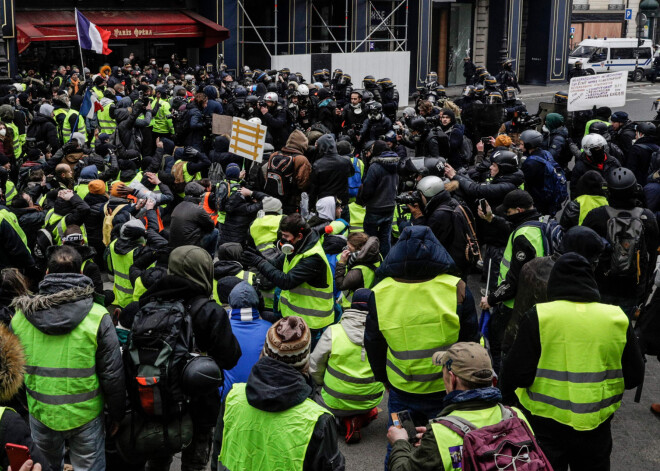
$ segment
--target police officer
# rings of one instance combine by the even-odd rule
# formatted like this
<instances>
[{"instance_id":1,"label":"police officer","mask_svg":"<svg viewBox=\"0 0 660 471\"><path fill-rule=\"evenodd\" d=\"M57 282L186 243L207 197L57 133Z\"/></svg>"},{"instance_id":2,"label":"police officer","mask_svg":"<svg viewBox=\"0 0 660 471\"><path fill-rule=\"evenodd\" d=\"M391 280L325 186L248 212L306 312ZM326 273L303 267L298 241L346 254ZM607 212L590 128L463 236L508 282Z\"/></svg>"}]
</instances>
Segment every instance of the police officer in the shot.
<instances>
[{"instance_id":1,"label":"police officer","mask_svg":"<svg viewBox=\"0 0 660 471\"><path fill-rule=\"evenodd\" d=\"M399 104L399 94L395 87L395 86L391 79L387 78L381 78L377 83L380 88L384 114L393 122L396 118L396 114Z\"/></svg>"},{"instance_id":2,"label":"police officer","mask_svg":"<svg viewBox=\"0 0 660 471\"><path fill-rule=\"evenodd\" d=\"M568 77L569 83L572 78L577 77L581 77L586 75L590 75L582 68L583 64L581 60L577 60L579 61L576 61L573 68L569 71Z\"/></svg>"},{"instance_id":3,"label":"police officer","mask_svg":"<svg viewBox=\"0 0 660 471\"><path fill-rule=\"evenodd\" d=\"M502 62L501 66L501 70L497 76L497 82L500 83L500 88L503 90L510 86L517 89L518 93L521 93L521 89L518 83L518 80L516 75L512 68L513 60L511 59L507 59Z\"/></svg>"},{"instance_id":4,"label":"police officer","mask_svg":"<svg viewBox=\"0 0 660 471\"><path fill-rule=\"evenodd\" d=\"M633 388L642 382L644 375L644 363L630 322L620 307L602 303L592 266L587 259L572 251L559 257L550 274L547 291L549 302L538 304L530 310L521 322L519 332L503 365L500 380L500 386L506 403L515 403L514 391L547 457L555 470L609 470L612 447L611 424L613 413L619 408L624 390Z\"/></svg>"}]
</instances>

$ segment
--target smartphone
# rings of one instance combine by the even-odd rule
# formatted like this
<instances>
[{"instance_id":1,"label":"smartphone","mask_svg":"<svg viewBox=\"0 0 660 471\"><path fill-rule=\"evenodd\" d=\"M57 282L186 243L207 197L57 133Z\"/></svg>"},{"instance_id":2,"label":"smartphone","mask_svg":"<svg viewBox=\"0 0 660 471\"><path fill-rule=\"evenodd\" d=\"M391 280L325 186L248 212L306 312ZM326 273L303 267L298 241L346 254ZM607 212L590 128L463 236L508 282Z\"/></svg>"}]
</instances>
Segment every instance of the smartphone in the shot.
<instances>
[{"instance_id":1,"label":"smartphone","mask_svg":"<svg viewBox=\"0 0 660 471\"><path fill-rule=\"evenodd\" d=\"M6 451L9 461L12 470L19 470L28 459L31 459L28 448L26 446L9 443L5 444Z\"/></svg>"},{"instance_id":2,"label":"smartphone","mask_svg":"<svg viewBox=\"0 0 660 471\"><path fill-rule=\"evenodd\" d=\"M484 215L485 214L487 213L487 208L488 204L486 200L482 198L478 200L479 207L480 207Z\"/></svg>"},{"instance_id":3,"label":"smartphone","mask_svg":"<svg viewBox=\"0 0 660 471\"><path fill-rule=\"evenodd\" d=\"M408 441L413 444L418 441L416 435L417 433L415 425L408 410L404 410L397 413L393 413L391 414L394 425L399 428L403 428L407 431L408 435Z\"/></svg>"},{"instance_id":4,"label":"smartphone","mask_svg":"<svg viewBox=\"0 0 660 471\"><path fill-rule=\"evenodd\" d=\"M491 137L481 137L481 142L485 145L490 144L491 140Z\"/></svg>"}]
</instances>

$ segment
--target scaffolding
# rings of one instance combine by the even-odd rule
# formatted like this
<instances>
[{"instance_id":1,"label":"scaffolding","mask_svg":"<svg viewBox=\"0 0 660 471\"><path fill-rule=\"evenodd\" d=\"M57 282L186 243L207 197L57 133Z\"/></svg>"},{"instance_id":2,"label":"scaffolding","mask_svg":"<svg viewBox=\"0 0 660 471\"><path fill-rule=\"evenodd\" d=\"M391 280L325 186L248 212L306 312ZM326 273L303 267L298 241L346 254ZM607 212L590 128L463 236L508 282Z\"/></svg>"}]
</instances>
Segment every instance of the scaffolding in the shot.
<instances>
[{"instance_id":1,"label":"scaffolding","mask_svg":"<svg viewBox=\"0 0 660 471\"><path fill-rule=\"evenodd\" d=\"M237 0L238 5L248 24L239 26L239 30L253 30L259 41L248 41L239 39L239 44L261 44L270 57L282 54L282 47L301 45L308 46L334 44L341 53L351 53L356 52L368 41L370 46L376 43L388 43L391 51L405 51L408 44L408 0L392 0L388 2L376 2L380 4L390 4L392 9L388 12L379 11L372 0L368 0L370 25L364 38L349 38L350 22L349 0L344 1L344 23L330 25L323 16L320 11L322 0L307 0L307 4L312 12L312 19L317 18L321 24L311 24L304 26L313 30L319 29L328 33L330 40L319 40L311 39L311 35L306 35L308 39L301 41L278 41L278 0L273 0L273 23L268 25L255 25L244 4L244 0ZM402 7L405 11L403 24L389 24L390 20ZM272 40L265 40L260 32L273 31ZM388 38L371 38L375 33L384 31L388 34ZM343 38L342 38L332 30L343 30ZM332 2L335 6L341 2ZM402 30L403 34L396 33ZM378 22L374 27L374 21Z\"/></svg>"}]
</instances>

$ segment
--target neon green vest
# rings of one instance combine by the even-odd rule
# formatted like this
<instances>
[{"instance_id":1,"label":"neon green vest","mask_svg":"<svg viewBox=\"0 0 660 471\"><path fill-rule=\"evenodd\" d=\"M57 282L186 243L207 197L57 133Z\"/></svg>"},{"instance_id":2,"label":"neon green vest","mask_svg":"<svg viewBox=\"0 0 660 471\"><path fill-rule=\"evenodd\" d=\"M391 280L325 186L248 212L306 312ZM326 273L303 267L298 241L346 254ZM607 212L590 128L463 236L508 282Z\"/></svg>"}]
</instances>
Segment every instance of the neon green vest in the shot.
<instances>
[{"instance_id":1,"label":"neon green vest","mask_svg":"<svg viewBox=\"0 0 660 471\"><path fill-rule=\"evenodd\" d=\"M443 273L430 281L403 283L387 277L373 288L378 312L379 327L388 344L387 360L386 364L388 380L392 386L402 391L417 394L425 394L445 391L442 377L442 367L433 364L432 357L435 352L444 350L458 341L460 326L459 318L457 314L457 285L461 279Z\"/></svg>"},{"instance_id":2,"label":"neon green vest","mask_svg":"<svg viewBox=\"0 0 660 471\"><path fill-rule=\"evenodd\" d=\"M336 235L343 235L347 230L349 226L348 226L344 220L333 220L329 225L332 229L332 230L331 234Z\"/></svg>"},{"instance_id":3,"label":"neon green vest","mask_svg":"<svg viewBox=\"0 0 660 471\"><path fill-rule=\"evenodd\" d=\"M78 111L71 109L66 114L63 126L62 133L63 143L69 142L74 131L81 133L86 136L86 129L84 119L82 116L80 116ZM71 126L70 119L72 115L77 115L77 126L76 130L72 130Z\"/></svg>"},{"instance_id":4,"label":"neon green vest","mask_svg":"<svg viewBox=\"0 0 660 471\"><path fill-rule=\"evenodd\" d=\"M398 240L401 231L398 225L399 219L403 221L410 221L412 216L410 212L406 212L401 214L398 209L395 212L395 217L393 221L392 228L392 236Z\"/></svg>"},{"instance_id":5,"label":"neon green vest","mask_svg":"<svg viewBox=\"0 0 660 471\"><path fill-rule=\"evenodd\" d=\"M54 245L62 245L62 239L67 228L66 217L58 214L54 212L54 209L50 209L47 213L45 219L45 227L51 231ZM85 226L81 224L80 228L83 236L83 240L87 243L87 236Z\"/></svg>"},{"instance_id":6,"label":"neon green vest","mask_svg":"<svg viewBox=\"0 0 660 471\"><path fill-rule=\"evenodd\" d=\"M247 282L248 284L253 285L256 274L252 272L242 270L233 276ZM213 298L220 306L222 303L220 300L218 290L218 284L217 282L214 283Z\"/></svg>"},{"instance_id":7,"label":"neon green vest","mask_svg":"<svg viewBox=\"0 0 660 471\"><path fill-rule=\"evenodd\" d=\"M6 209L0 209L0 222L7 221L18 235L21 239L29 253L30 251L26 236L23 230L19 224L17 218L15 214Z\"/></svg>"},{"instance_id":8,"label":"neon green vest","mask_svg":"<svg viewBox=\"0 0 660 471\"><path fill-rule=\"evenodd\" d=\"M152 102L152 108L156 107L159 102L160 106L157 113L153 116L152 120L152 124L153 132L161 134L174 134L173 124L171 119L166 118L166 116L170 115L170 104L166 101L161 99L157 99Z\"/></svg>"},{"instance_id":9,"label":"neon green vest","mask_svg":"<svg viewBox=\"0 0 660 471\"><path fill-rule=\"evenodd\" d=\"M431 426L440 454L443 467L442 469L446 471L454 471L462 468L458 466L462 458L462 454L463 438L445 425L431 421ZM480 428L499 423L503 417L502 410L499 404L489 408L473 410L461 410L453 411L445 417L459 417L473 424L476 428ZM516 408L512 408L520 419L524 421L529 425L523 413Z\"/></svg>"},{"instance_id":10,"label":"neon green vest","mask_svg":"<svg viewBox=\"0 0 660 471\"><path fill-rule=\"evenodd\" d=\"M22 155L22 143L25 138L24 135L20 135L18 127L14 123L10 122L4 124L11 129L13 133L13 145L14 155L15 159L19 159Z\"/></svg>"},{"instance_id":11,"label":"neon green vest","mask_svg":"<svg viewBox=\"0 0 660 471\"><path fill-rule=\"evenodd\" d=\"M135 249L124 255L116 253L115 249L116 239L109 245L110 253L110 259L114 275L113 286L113 290L115 297L114 303L120 307L125 307L133 301L134 287L130 280L129 273L130 268L133 264L134 253Z\"/></svg>"},{"instance_id":12,"label":"neon green vest","mask_svg":"<svg viewBox=\"0 0 660 471\"><path fill-rule=\"evenodd\" d=\"M603 196L593 195L581 195L575 199L580 205L579 221L579 225L581 225L589 212L593 209L603 206L607 206L609 204L607 198Z\"/></svg>"},{"instance_id":13,"label":"neon green vest","mask_svg":"<svg viewBox=\"0 0 660 471\"><path fill-rule=\"evenodd\" d=\"M601 120L602 119L592 119L586 123L585 128L584 136L583 137L589 134L589 129L592 124L598 122L602 122L608 125L610 124L609 122Z\"/></svg>"},{"instance_id":14,"label":"neon green vest","mask_svg":"<svg viewBox=\"0 0 660 471\"><path fill-rule=\"evenodd\" d=\"M49 335L42 332L29 322L21 311L17 310L11 324L14 333L18 336L25 351L26 360L25 383L30 414L46 426L57 431L70 430L88 423L102 413L104 401L96 372L95 356L97 349L97 335L102 318L108 314L106 308L94 303L89 313L70 333L62 335Z\"/></svg>"},{"instance_id":15,"label":"neon green vest","mask_svg":"<svg viewBox=\"0 0 660 471\"><path fill-rule=\"evenodd\" d=\"M375 380L364 347L352 343L341 324L330 326L332 345L330 355L324 377L324 383L321 394L326 405L332 409L341 410L367 410L376 407L381 401L385 386Z\"/></svg>"},{"instance_id":16,"label":"neon green vest","mask_svg":"<svg viewBox=\"0 0 660 471\"><path fill-rule=\"evenodd\" d=\"M226 399L222 445L219 462L231 471L254 471L258 470L281 471L302 471L306 453L313 431L320 416L329 412L311 399L307 399L293 408L280 412L265 412L251 406L247 401L245 390L245 383L234 384Z\"/></svg>"},{"instance_id":17,"label":"neon green vest","mask_svg":"<svg viewBox=\"0 0 660 471\"><path fill-rule=\"evenodd\" d=\"M536 226L523 226L513 231L509 238L500 266L500 270L498 280L498 286L503 283L510 268L513 248L513 244L515 237L522 236L526 238L534 248L536 253L536 257L542 257L546 255L545 253L542 230L537 227ZM515 295L514 298L504 301L503 304L512 309L514 305Z\"/></svg>"},{"instance_id":18,"label":"neon green vest","mask_svg":"<svg viewBox=\"0 0 660 471\"><path fill-rule=\"evenodd\" d=\"M358 232L364 232L363 224L366 213L366 208L354 202L349 204L350 226L349 224L348 233L350 234Z\"/></svg>"},{"instance_id":19,"label":"neon green vest","mask_svg":"<svg viewBox=\"0 0 660 471\"><path fill-rule=\"evenodd\" d=\"M97 118L99 126L99 132L102 133L112 134L115 130L117 126L116 121L110 117L110 110L113 103L109 103L104 106L103 110L99 110L97 113Z\"/></svg>"},{"instance_id":20,"label":"neon green vest","mask_svg":"<svg viewBox=\"0 0 660 471\"><path fill-rule=\"evenodd\" d=\"M357 265L351 268L353 269L357 269L361 271L364 283L363 288L370 289L373 285L375 277L375 270L371 267L364 265ZM352 301L352 297L355 290L347 290L342 292L342 300L341 304L343 308L350 308ZM380 266L380 262L373 264L376 268Z\"/></svg>"},{"instance_id":21,"label":"neon green vest","mask_svg":"<svg viewBox=\"0 0 660 471\"><path fill-rule=\"evenodd\" d=\"M313 255L319 255L324 262L326 275L326 288L321 288L314 287L305 282L298 286L289 290L281 290L279 306L282 316L287 317L293 315L302 317L311 329L321 329L333 323L334 319L333 274L319 239L313 247L305 252L294 255L291 260L286 256L283 268L284 273L290 272L302 260Z\"/></svg>"},{"instance_id":22,"label":"neon green vest","mask_svg":"<svg viewBox=\"0 0 660 471\"><path fill-rule=\"evenodd\" d=\"M567 301L554 301L537 305L541 351L534 383L528 388L515 391L522 405L535 415L552 419L580 431L593 430L605 421L619 408L624 389L624 382L621 360L626 341L626 332L630 321L619 307L598 303L579 303Z\"/></svg>"},{"instance_id":23,"label":"neon green vest","mask_svg":"<svg viewBox=\"0 0 660 471\"><path fill-rule=\"evenodd\" d=\"M7 205L9 205L13 200L17 193L16 188L14 184L11 180L7 180L5 188L6 189L5 200Z\"/></svg>"},{"instance_id":24,"label":"neon green vest","mask_svg":"<svg viewBox=\"0 0 660 471\"><path fill-rule=\"evenodd\" d=\"M135 287L134 285L132 300L135 301L139 301L140 297L147 291L147 289L144 285L140 275L135 281Z\"/></svg>"},{"instance_id":25,"label":"neon green vest","mask_svg":"<svg viewBox=\"0 0 660 471\"><path fill-rule=\"evenodd\" d=\"M104 91L95 86L92 87L92 91L97 97L97 98L99 101L103 99L104 95Z\"/></svg>"},{"instance_id":26,"label":"neon green vest","mask_svg":"<svg viewBox=\"0 0 660 471\"><path fill-rule=\"evenodd\" d=\"M88 183L81 183L77 185L74 187L76 194L82 199L84 199L87 194L89 194L89 188Z\"/></svg>"},{"instance_id":27,"label":"neon green vest","mask_svg":"<svg viewBox=\"0 0 660 471\"><path fill-rule=\"evenodd\" d=\"M284 215L273 215L267 214L262 217L255 220L250 227L250 234L254 242L256 247L261 253L268 249L276 247L277 235L280 223Z\"/></svg>"}]
</instances>

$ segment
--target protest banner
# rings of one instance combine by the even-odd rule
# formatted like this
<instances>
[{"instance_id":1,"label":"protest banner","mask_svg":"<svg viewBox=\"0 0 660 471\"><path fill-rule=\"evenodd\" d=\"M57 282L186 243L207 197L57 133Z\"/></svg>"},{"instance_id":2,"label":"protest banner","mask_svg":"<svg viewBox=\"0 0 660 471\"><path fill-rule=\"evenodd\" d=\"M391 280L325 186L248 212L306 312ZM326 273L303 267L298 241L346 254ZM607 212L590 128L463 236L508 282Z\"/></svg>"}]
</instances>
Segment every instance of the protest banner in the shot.
<instances>
[{"instance_id":1,"label":"protest banner","mask_svg":"<svg viewBox=\"0 0 660 471\"><path fill-rule=\"evenodd\" d=\"M223 135L230 136L232 132L232 117L230 116L215 114L215 112L212 116L212 135Z\"/></svg>"},{"instance_id":2,"label":"protest banner","mask_svg":"<svg viewBox=\"0 0 660 471\"><path fill-rule=\"evenodd\" d=\"M264 147L267 127L260 124L253 123L238 117L234 117L232 121L232 130L229 150L234 153L244 158L258 162L262 161Z\"/></svg>"},{"instance_id":3,"label":"protest banner","mask_svg":"<svg viewBox=\"0 0 660 471\"><path fill-rule=\"evenodd\" d=\"M595 106L598 107L619 107L625 105L626 101L626 91L628 72L623 71L607 74L591 75L580 77L574 77L570 82L567 111L577 111L591 109Z\"/></svg>"}]
</instances>

